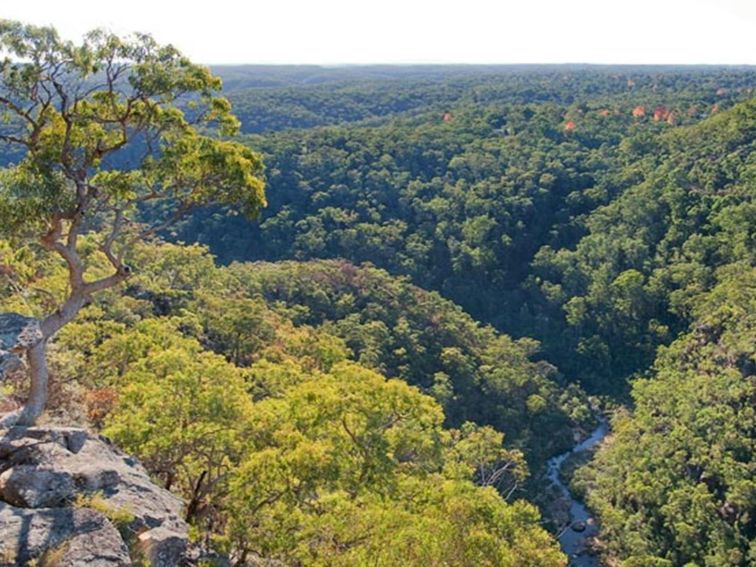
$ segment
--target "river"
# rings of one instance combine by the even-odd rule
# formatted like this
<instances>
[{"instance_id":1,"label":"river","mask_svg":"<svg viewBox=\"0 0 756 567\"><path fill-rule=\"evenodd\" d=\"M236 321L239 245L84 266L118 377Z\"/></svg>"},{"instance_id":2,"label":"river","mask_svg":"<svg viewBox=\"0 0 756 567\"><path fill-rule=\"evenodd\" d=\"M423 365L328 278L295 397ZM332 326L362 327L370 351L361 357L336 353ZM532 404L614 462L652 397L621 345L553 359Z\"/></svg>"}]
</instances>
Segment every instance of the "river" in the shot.
<instances>
[{"instance_id":1,"label":"river","mask_svg":"<svg viewBox=\"0 0 756 567\"><path fill-rule=\"evenodd\" d=\"M592 516L583 503L575 498L560 478L560 470L563 463L571 454L583 452L593 447L607 436L609 430L608 423L604 417L600 417L599 425L586 439L568 451L552 458L547 463L547 477L564 495L570 501L570 524L558 536L560 545L564 553L569 557L569 567L600 567L600 563L596 557L588 552L586 545L588 539L596 535L598 528ZM578 526L578 530L584 527L583 531L578 531L573 528Z\"/></svg>"}]
</instances>

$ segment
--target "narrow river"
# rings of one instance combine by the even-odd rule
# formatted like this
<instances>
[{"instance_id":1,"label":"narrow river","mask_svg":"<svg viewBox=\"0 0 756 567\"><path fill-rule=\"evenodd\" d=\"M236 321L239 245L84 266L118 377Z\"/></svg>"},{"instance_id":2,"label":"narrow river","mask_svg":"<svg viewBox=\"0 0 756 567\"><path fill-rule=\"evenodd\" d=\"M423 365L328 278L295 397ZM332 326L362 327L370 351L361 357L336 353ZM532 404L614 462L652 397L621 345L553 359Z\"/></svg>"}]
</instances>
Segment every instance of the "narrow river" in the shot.
<instances>
[{"instance_id":1,"label":"narrow river","mask_svg":"<svg viewBox=\"0 0 756 567\"><path fill-rule=\"evenodd\" d=\"M564 495L570 501L570 525L566 527L558 537L560 545L563 551L569 558L569 567L600 567L600 563L596 557L588 552L586 542L597 533L598 528L593 518L583 503L575 498L560 478L560 470L563 463L571 454L583 452L593 447L603 439L609 432L608 423L604 417L600 417L600 422L597 428L584 440L569 451L552 458L547 463L547 477Z\"/></svg>"}]
</instances>

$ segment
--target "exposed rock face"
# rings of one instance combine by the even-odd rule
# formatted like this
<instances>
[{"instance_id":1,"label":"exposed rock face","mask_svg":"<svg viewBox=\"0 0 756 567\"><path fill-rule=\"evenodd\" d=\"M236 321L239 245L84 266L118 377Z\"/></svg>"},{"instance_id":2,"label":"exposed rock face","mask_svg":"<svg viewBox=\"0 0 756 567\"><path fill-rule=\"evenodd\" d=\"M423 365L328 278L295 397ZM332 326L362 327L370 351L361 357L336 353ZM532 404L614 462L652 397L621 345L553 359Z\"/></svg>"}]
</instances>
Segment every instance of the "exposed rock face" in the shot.
<instances>
[{"instance_id":1,"label":"exposed rock face","mask_svg":"<svg viewBox=\"0 0 756 567\"><path fill-rule=\"evenodd\" d=\"M15 350L19 348L23 350L28 349L42 339L42 335L40 330L38 320L14 313L0 313L0 348L10 351Z\"/></svg>"},{"instance_id":2,"label":"exposed rock face","mask_svg":"<svg viewBox=\"0 0 756 567\"><path fill-rule=\"evenodd\" d=\"M182 517L182 502L169 492L153 484L142 466L134 459L122 453L102 438L92 436L82 429L64 428L20 427L0 432L0 566L23 565L35 558L47 565L80 565L113 566L132 565L128 549L137 552L152 565L163 567L181 565L187 544L187 527Z\"/></svg>"},{"instance_id":3,"label":"exposed rock face","mask_svg":"<svg viewBox=\"0 0 756 567\"><path fill-rule=\"evenodd\" d=\"M64 471L40 469L33 465L19 465L8 470L0 476L0 493L4 501L14 506L29 508L61 507L75 498L76 489L72 475Z\"/></svg>"},{"instance_id":4,"label":"exposed rock face","mask_svg":"<svg viewBox=\"0 0 756 567\"><path fill-rule=\"evenodd\" d=\"M132 565L128 550L119 533L104 515L89 509L65 508L27 509L14 507L0 502L0 565L26 565L36 558L45 565L114 567Z\"/></svg>"},{"instance_id":5,"label":"exposed rock face","mask_svg":"<svg viewBox=\"0 0 756 567\"><path fill-rule=\"evenodd\" d=\"M186 550L187 544L185 534L183 536L174 530L160 526L144 532L138 536L138 543L137 547L142 555L146 558L153 567L171 567L176 565L176 559L182 557Z\"/></svg>"},{"instance_id":6,"label":"exposed rock face","mask_svg":"<svg viewBox=\"0 0 756 567\"><path fill-rule=\"evenodd\" d=\"M30 348L43 339L38 320L13 313L0 313L0 379L7 373L16 369L20 364L19 354Z\"/></svg>"}]
</instances>

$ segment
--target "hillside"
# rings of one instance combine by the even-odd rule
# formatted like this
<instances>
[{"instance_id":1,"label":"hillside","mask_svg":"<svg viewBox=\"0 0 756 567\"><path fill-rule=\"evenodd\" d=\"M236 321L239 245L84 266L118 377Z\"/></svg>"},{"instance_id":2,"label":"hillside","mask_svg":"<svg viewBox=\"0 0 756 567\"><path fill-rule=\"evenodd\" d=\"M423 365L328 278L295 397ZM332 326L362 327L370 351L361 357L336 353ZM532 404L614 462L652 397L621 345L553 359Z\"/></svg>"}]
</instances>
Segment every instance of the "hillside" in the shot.
<instances>
[{"instance_id":1,"label":"hillside","mask_svg":"<svg viewBox=\"0 0 756 567\"><path fill-rule=\"evenodd\" d=\"M577 388L570 388L552 365L538 357L538 343L530 339L514 340L476 322L457 306L433 292L429 293L409 283L408 279L392 277L386 272L369 266L357 267L343 261L313 261L304 263L288 262L269 264L234 264L229 268L251 296L261 296L269 304L289 314L296 323L310 325L342 339L357 361L390 377L401 378L429 393L444 407L447 422L457 427L466 421L489 425L505 433L508 442L524 450L532 467L537 469L544 459L571 444L574 428L589 426L593 419L582 392Z\"/></svg>"},{"instance_id":2,"label":"hillside","mask_svg":"<svg viewBox=\"0 0 756 567\"><path fill-rule=\"evenodd\" d=\"M662 65L652 66L628 65L568 65L427 65L389 66L217 66L212 69L224 81L224 88L241 120L243 133L262 133L368 121L374 124L384 123L395 117L444 112L452 108L471 105L539 104L550 102L561 105L612 100L634 105L647 105L650 111L659 104L669 104L672 99L690 105L708 106L736 99L739 89L752 87L752 69Z\"/></svg>"},{"instance_id":3,"label":"hillside","mask_svg":"<svg viewBox=\"0 0 756 567\"><path fill-rule=\"evenodd\" d=\"M693 299L692 313L695 320L690 329L658 354L649 377L633 383L634 412L619 412L613 421L614 436L587 468L581 471L577 481L602 522L608 554L624 559L623 565L673 565L702 564L715 566L752 565L756 559L756 518L756 463L754 449L756 378L756 273L752 264L740 263L718 269L715 287Z\"/></svg>"},{"instance_id":4,"label":"hillside","mask_svg":"<svg viewBox=\"0 0 756 567\"><path fill-rule=\"evenodd\" d=\"M445 122L439 114L394 117L383 121L277 133L248 139L266 151L273 207L258 228L244 228L218 211L184 227L181 237L206 241L225 258L342 258L376 264L454 299L475 316L519 336L537 337L542 343L541 356L589 390L628 405L613 420L614 435L588 467L578 471L573 486L597 513L602 529L596 544L609 560L624 560L626 565L750 565L753 560L753 414L754 362L749 279L754 263L756 105L752 100L698 114L683 105L701 105L705 96L692 101L684 90L665 93L663 116L631 116L627 93L559 106L559 101L490 106L474 101L443 109L453 117ZM261 265L259 293L289 305L308 303L303 320L325 323L360 349L368 349L353 336L374 308L333 265L328 276L308 264ZM379 311L398 302L411 318L418 300L384 296ZM398 365L414 343L403 339L392 363ZM347 291L346 307L322 288ZM224 227L222 239L216 240L215 222ZM507 431L505 422L490 422Z\"/></svg>"},{"instance_id":5,"label":"hillside","mask_svg":"<svg viewBox=\"0 0 756 567\"><path fill-rule=\"evenodd\" d=\"M562 332L543 341L548 345L559 345L547 350L564 370L574 373L576 368L591 367L590 381L600 386L607 376L623 377L650 366L658 345L670 343L692 320L690 302L715 284L717 268L733 262L754 263L753 220L754 216L756 128L756 101L751 100L693 126L678 128L660 136L644 148L628 149L621 172L633 182L610 203L591 212L581 223L586 233L572 250L549 246L539 250L531 283L540 288L549 320L562 318ZM577 353L570 362L561 353Z\"/></svg>"},{"instance_id":6,"label":"hillside","mask_svg":"<svg viewBox=\"0 0 756 567\"><path fill-rule=\"evenodd\" d=\"M202 248L164 244L134 248L128 260L139 269L124 293L104 293L58 336L50 361L55 380L49 412L53 419L95 427L139 459L159 483L180 495L186 504L186 519L209 542L218 540L227 554L309 563L324 555L330 564L352 564L377 555L386 566L410 556L419 564L431 561L502 564L563 564L551 537L539 527L537 510L521 499L530 473L550 454L569 443L572 429L591 416L579 391L561 391L550 366L531 361L533 342L516 342L474 322L452 303L374 268L335 262L273 265L239 264L220 269ZM46 294L18 295L17 288L65 288L63 271L29 251L5 248L0 257L14 284L4 289L1 309L34 313L52 299ZM332 541L321 542L322 529L331 533ZM280 537L281 521L287 523L287 538ZM480 539L491 542L480 551Z\"/></svg>"},{"instance_id":7,"label":"hillside","mask_svg":"<svg viewBox=\"0 0 756 567\"><path fill-rule=\"evenodd\" d=\"M0 136L10 144L0 176L0 534L17 543L0 545L0 563L94 560L81 549L106 538L115 565L138 564L161 533L180 547L186 561L227 561L233 565L521 566L750 567L756 560L756 492L754 460L756 377L756 70L747 67L529 66L218 67L226 88L206 70L140 36L135 48L96 33L79 52L43 28L16 28L6 22L0 34L24 33L29 45L52 50L83 77L72 102L56 93L68 87L50 70L23 74L9 62L0 69L1 88L15 89ZM121 502L133 473L170 504L172 535L139 516L144 503ZM42 390L41 429L15 427L26 401ZM26 546L19 518L43 526L47 538ZM102 53L137 59L132 67L90 66ZM96 452L118 472L89 471L81 459ZM91 82L113 73L134 73L96 89ZM588 506L577 522L570 508Z\"/></svg>"},{"instance_id":8,"label":"hillside","mask_svg":"<svg viewBox=\"0 0 756 567\"><path fill-rule=\"evenodd\" d=\"M746 160L750 125L738 124L738 131L707 139L706 128L729 132L725 121L739 121L745 110L705 123L687 155L683 136L669 133L700 122L748 96L755 77L748 71L647 70L613 68L560 74L555 71L526 71L468 77L455 104L436 106L433 94L438 85L408 79L393 87L385 82L355 81L351 87L373 93L369 101L380 101L383 88L394 94L405 88L427 102L412 118L400 112L370 124L341 117L337 126L295 129L246 138L247 142L265 153L270 204L256 225L216 209L199 212L180 227L174 238L206 243L221 261L343 258L356 263L368 261L392 273L409 275L413 282L455 301L474 317L518 337L534 337L542 341L548 358L570 377L598 392L620 389L628 376L648 364L658 343L668 342L685 326L669 314L658 314L658 328L647 333L647 345L619 332L615 345L608 327L600 345L588 335L590 325L567 321L563 303L584 294L591 276L580 274L563 297L559 263L577 257L590 247L591 232L604 231L611 222L626 225L627 221L608 217L644 188L665 156L669 156L668 168L685 167L703 155L731 154L730 145L745 144L732 158ZM740 165L715 162L713 168L722 167L720 186L738 179ZM287 86L294 100L310 97L309 86ZM611 358L625 338L629 344L620 361ZM448 93L457 79L449 77L442 92ZM637 223L655 223L655 218L640 216ZM719 173L708 170L708 184ZM653 183L666 183L660 172ZM581 358L573 356L580 340ZM648 193L639 199L658 199Z\"/></svg>"}]
</instances>

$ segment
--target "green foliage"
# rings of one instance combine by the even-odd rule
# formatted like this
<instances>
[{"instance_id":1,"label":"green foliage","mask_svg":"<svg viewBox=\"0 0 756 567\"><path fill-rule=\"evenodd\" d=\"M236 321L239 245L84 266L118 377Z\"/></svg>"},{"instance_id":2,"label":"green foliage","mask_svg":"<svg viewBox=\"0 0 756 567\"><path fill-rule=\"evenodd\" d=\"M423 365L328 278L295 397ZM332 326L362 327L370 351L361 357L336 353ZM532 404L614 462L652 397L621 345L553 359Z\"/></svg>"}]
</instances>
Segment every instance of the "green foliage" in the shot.
<instances>
[{"instance_id":1,"label":"green foliage","mask_svg":"<svg viewBox=\"0 0 756 567\"><path fill-rule=\"evenodd\" d=\"M163 481L166 488L174 488L188 498L187 518L191 520L202 513L201 507L213 505L217 485L236 463L245 443L245 418L251 411L251 404L240 372L219 355L201 351L200 344L191 339L179 339L174 347L161 343L155 338L154 327L165 323L157 321L137 326L127 337L143 344L149 341L149 350L137 354L132 362L126 366L118 381L124 384L119 390L117 410L106 422L105 434L114 438L122 447L139 455L150 471ZM169 330L171 337L178 334L175 327Z\"/></svg>"},{"instance_id":2,"label":"green foliage","mask_svg":"<svg viewBox=\"0 0 756 567\"><path fill-rule=\"evenodd\" d=\"M143 33L125 39L100 30L87 34L79 45L60 39L55 29L0 19L0 112L3 120L0 141L18 151L16 162L0 173L0 237L16 247L36 246L56 257L67 270L68 280L61 298L50 292L48 306L38 319L42 340L28 350L37 362L29 365L29 394L22 409L6 418L6 422L32 426L46 409L49 393L46 350L49 339L74 319L95 293L120 285L132 275L132 267L124 261L134 244L152 237L156 229L137 224L139 210L147 203L168 206L172 211L156 225L165 228L196 206L215 202L254 217L265 203L261 156L240 143L217 138L235 134L239 125L227 100L217 95L222 83L205 68L192 63L171 46L162 46Z\"/></svg>"},{"instance_id":3,"label":"green foliage","mask_svg":"<svg viewBox=\"0 0 756 567\"><path fill-rule=\"evenodd\" d=\"M537 468L545 458L571 442L570 427L590 421L590 414L584 399L577 390L561 390L554 381L558 373L548 363L531 361L537 350L537 343L528 339L514 340L474 321L457 307L435 293L426 292L381 270L367 266L358 268L345 262L321 262L236 265L229 267L249 296L262 296L267 303L292 316L296 322L314 326L342 339L359 362L389 377L399 377L433 395L443 405L449 425L457 427L467 420L490 425L506 434L507 438L525 451L532 466Z\"/></svg>"},{"instance_id":4,"label":"green foliage","mask_svg":"<svg viewBox=\"0 0 756 567\"><path fill-rule=\"evenodd\" d=\"M507 506L493 489L475 488L458 466L449 464L455 473L451 479L444 475L444 451L451 451L457 461L490 460L501 457L501 436L470 440L469 432L458 442L440 428L444 416L434 402L403 382L384 379L375 373L352 364L335 366L331 374L292 387L283 398L260 401L256 406L251 435L254 447L231 483L231 509L228 536L240 550L255 550L264 556L309 565L397 564L420 565L515 565L562 564L563 559L535 525L536 511L522 503Z\"/></svg>"},{"instance_id":5,"label":"green foliage","mask_svg":"<svg viewBox=\"0 0 756 567\"><path fill-rule=\"evenodd\" d=\"M79 47L60 41L50 30L0 25L4 44L17 54L66 53L71 73L86 85L104 76L97 58L111 53L135 63L120 72L131 81L82 98L75 110L28 106L39 132L11 107L0 136L29 135L26 154L8 154L18 164L1 173L0 307L39 316L54 310L70 291L70 273L25 236L83 231L76 245L90 282L109 277L115 252L136 269L124 293L108 290L88 299L79 319L64 328L51 345L54 411L86 418L143 461L155 477L183 497L199 545L227 552L238 564L263 558L296 565L565 565L532 506L512 498L539 484L542 461L572 443L573 430L592 421L584 396L574 381L619 400L632 387L633 407L619 409L612 420L613 436L572 479L601 521L600 543L610 557L629 566L747 566L756 562L756 491L753 447L756 358L755 120L752 70L507 68L358 70L288 69L224 69L247 136L233 142L208 136L236 130L227 100L217 97L218 79L144 36L125 41L96 32ZM203 246L141 242L109 249L106 229L120 215L158 225L208 200L220 206L198 211L166 238L204 242L224 261L252 259L268 261L218 267ZM123 134L109 125L135 93L152 93L131 103L133 126L161 132L150 146L118 147ZM76 179L65 168L83 165L107 212L76 220ZM257 227L234 215L237 209L253 214L263 203L260 158L240 142L264 150L272 205ZM2 71L6 86L30 97L35 68L6 60ZM63 210L63 226L49 224ZM648 116L630 114L640 104Z\"/></svg>"},{"instance_id":6,"label":"green foliage","mask_svg":"<svg viewBox=\"0 0 756 567\"><path fill-rule=\"evenodd\" d=\"M523 502L508 502L523 486L529 470L519 446L526 448L535 465L539 454L524 441L537 435L538 413L560 410L556 388L528 358L534 345L516 342L478 325L450 303L378 270L333 263L273 266L216 268L201 247L141 244L131 250L130 259L137 269L125 292L105 291L56 337L50 364L61 381L73 379L84 392L82 413L124 449L139 457L154 477L186 500L186 513L201 544L224 550L235 558L257 555L305 564L346 565L369 560L391 566L402 557L407 564L514 565L564 564L554 541L539 527L536 509ZM512 427L513 440L488 426L459 421L459 429L451 429L439 403L402 379L386 379L375 370L391 368L396 339L411 345L425 361L402 358L402 369L415 376L446 361L450 385L466 379L453 365L475 374L486 363L498 363L498 403L512 402L511 416L520 415L524 423ZM358 333L341 331L332 310L352 319L361 311L371 314L364 324L385 329L386 334L370 334L375 357L363 359ZM22 265L29 271L54 283L67 277L43 256L30 253ZM418 311L405 311L403 324L395 324L400 304L385 300L394 295L417 298ZM287 281L301 296L272 297L273 281ZM305 295L302 274L308 274L321 283ZM532 389L549 397L540 403L520 398ZM4 302L18 301L19 291L9 286L1 298ZM353 300L345 299L343 285L353 285ZM438 331L421 331L434 316ZM450 347L429 348L441 336ZM32 311L43 297L27 296ZM346 282L331 278L337 274L350 275ZM438 386L438 378L418 383ZM325 297L343 298L333 306Z\"/></svg>"},{"instance_id":7,"label":"green foliage","mask_svg":"<svg viewBox=\"0 0 756 567\"><path fill-rule=\"evenodd\" d=\"M537 469L544 459L570 443L572 426L586 424L592 419L583 395L575 388L558 386L556 369L543 361L533 362L538 344L526 338L516 341L476 322L451 303L377 269L333 262L239 265L218 269L200 247L163 246L135 246L128 259L137 268L124 296L109 291L82 312L81 319L61 331L63 349L51 360L56 369L98 392L92 402L116 386L136 359L150 360L158 351L179 345L181 332L195 339L205 348L217 352L237 366L249 367L248 390L254 398L273 394L289 383L287 367L276 366L281 381L257 378L269 363L292 363L306 370L328 372L333 365L350 357L388 377L400 378L420 387L443 404L448 426L457 427L467 421L490 425L505 433L510 444L524 451L531 466ZM64 272L48 278L44 269L37 272L51 288L65 284ZM145 320L156 316L160 317L160 325ZM7 301L19 301L15 293Z\"/></svg>"},{"instance_id":8,"label":"green foliage","mask_svg":"<svg viewBox=\"0 0 756 567\"><path fill-rule=\"evenodd\" d=\"M80 46L60 39L53 28L39 28L5 20L0 23L0 43L7 54L0 67L0 108L9 117L0 139L23 148L24 155L17 166L4 174L0 187L0 211L4 236L15 234L41 234L55 218L76 221L71 210L84 206L96 228L96 212L106 219L105 211L118 211L120 215L134 214L134 204L142 200L171 199L181 209L213 201L241 207L242 212L255 214L264 201L260 156L236 143L216 140L200 133L196 127L211 127L223 134L231 134L239 127L227 100L216 95L222 83L206 69L191 63L171 46L159 46L150 36L140 35L125 39L98 30L87 35ZM127 169L113 169L112 160L130 151L133 164ZM178 105L188 97L193 97L190 117Z\"/></svg>"},{"instance_id":9,"label":"green foliage","mask_svg":"<svg viewBox=\"0 0 756 567\"><path fill-rule=\"evenodd\" d=\"M737 97L739 91L753 86L753 76L749 70L720 68L700 69L669 66L644 66L596 67L576 65L512 65L443 66L376 66L341 68L309 66L260 66L214 67L213 72L220 76L242 122L242 130L249 134L353 123L381 125L395 118L422 115L432 111L437 118L452 108L513 103L519 106L551 102L569 107L575 119L592 107L614 110L614 104L620 101L627 105L644 105L651 115L655 106L664 105L677 114L677 120L686 120L690 111L698 116L715 102L726 103ZM507 123L495 114L491 119L499 128Z\"/></svg>"},{"instance_id":10,"label":"green foliage","mask_svg":"<svg viewBox=\"0 0 756 567\"><path fill-rule=\"evenodd\" d=\"M690 322L691 299L712 286L716 267L735 260L754 262L753 223L748 220L756 193L756 102L749 101L694 126L675 130L660 137L657 148L632 167L637 180L611 203L592 212L584 221L588 232L573 250L545 248L537 254L534 266L538 277L532 278L556 308L564 308L566 327L546 342L548 353L571 374L584 367L582 374L594 388L621 389L623 383L607 383L607 377L623 378L650 365L658 346L667 343ZM566 360L562 353L578 352Z\"/></svg>"},{"instance_id":11,"label":"green foliage","mask_svg":"<svg viewBox=\"0 0 756 567\"><path fill-rule=\"evenodd\" d=\"M722 225L738 230L749 211L742 191L714 204L710 190L694 194L686 188L748 180L749 109L741 107L723 110L750 96L753 72L621 69L560 72L548 69L447 69L442 78L410 70L401 81L383 82L356 73L352 82L243 88L243 70L236 68L230 97L239 102L245 129L264 133L245 138L265 153L271 204L256 227L217 208L198 212L178 229L178 239L207 243L222 261L343 258L354 263L369 262L453 300L478 319L518 336L535 336L543 343L545 356L570 377L598 392L620 392L628 375L649 365L659 344L666 344L685 327L685 319L670 311L670 294L707 276L698 266L677 266L674 275L652 273L677 255L711 254L710 241L684 243L686 236L702 235L721 207L732 205ZM615 279L630 269L644 276L641 280ZM653 120L654 108L663 106L666 119ZM632 117L635 106L645 107L647 117ZM741 250L749 246L749 235L739 234ZM290 81L269 70L271 81ZM578 125L573 131L563 128L568 119ZM712 163L710 155L729 155Z\"/></svg>"},{"instance_id":12,"label":"green foliage","mask_svg":"<svg viewBox=\"0 0 756 567\"><path fill-rule=\"evenodd\" d=\"M659 565L750 566L756 558L753 542L756 532L756 458L752 439L756 418L753 402L756 390L756 270L751 266L733 265L717 272L719 282L711 291L694 299L695 322L688 332L658 354L652 379L637 381L632 388L636 407L632 415L613 420L613 441L600 452L590 468L580 473L589 490L589 503L599 512L603 531L613 551L633 565L650 565L652 556Z\"/></svg>"}]
</instances>

